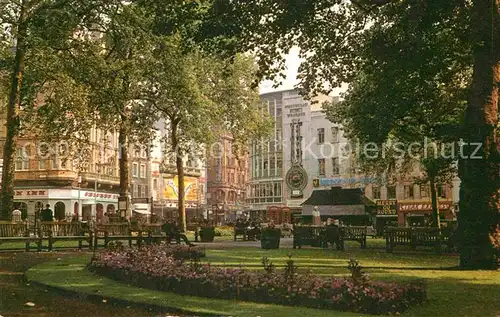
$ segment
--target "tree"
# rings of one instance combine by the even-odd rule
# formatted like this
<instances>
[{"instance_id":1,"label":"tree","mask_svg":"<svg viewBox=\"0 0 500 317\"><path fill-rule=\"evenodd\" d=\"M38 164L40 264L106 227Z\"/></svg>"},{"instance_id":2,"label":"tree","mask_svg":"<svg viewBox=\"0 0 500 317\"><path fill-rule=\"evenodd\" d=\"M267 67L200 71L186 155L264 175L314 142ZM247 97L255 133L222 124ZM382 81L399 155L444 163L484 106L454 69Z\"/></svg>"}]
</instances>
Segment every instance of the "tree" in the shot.
<instances>
[{"instance_id":1,"label":"tree","mask_svg":"<svg viewBox=\"0 0 500 317\"><path fill-rule=\"evenodd\" d=\"M175 160L178 183L178 207L181 230L186 231L186 223L184 197L185 193L184 178L184 156L188 153L199 152L200 148L209 146L225 133L231 133L240 146L258 135L268 133L268 121L260 115L260 102L257 92L249 87L254 79L254 69L250 59L238 55L230 62L209 56L194 48L187 52L182 49L180 38L173 36L159 37L157 48L145 74L145 85L148 89L143 97L168 124L169 145L168 150Z\"/></svg>"},{"instance_id":2,"label":"tree","mask_svg":"<svg viewBox=\"0 0 500 317\"><path fill-rule=\"evenodd\" d=\"M0 218L5 219L10 219L13 205L14 189L13 185L14 177L14 156L17 139L22 131L30 128L29 119L34 110L40 103L39 99L51 89L57 79L64 80L67 88L76 88L59 70L60 61L58 53L68 48L73 42L73 31L78 28L91 16L95 13L93 5L87 6L79 1L63 0L48 1L28 0L2 0L0 8L0 23L2 27L0 34L1 60L0 64L2 76L9 76L11 81L7 85L6 90L8 95L6 107L6 118L7 132L5 142L3 146L3 163L2 186ZM59 100L75 100L72 95L75 91L72 89L59 91L67 96Z\"/></svg>"},{"instance_id":3,"label":"tree","mask_svg":"<svg viewBox=\"0 0 500 317\"><path fill-rule=\"evenodd\" d=\"M500 71L500 0L451 1L383 0L358 0L352 1L330 0L285 1L255 0L235 3L231 1L218 1L219 5L214 7L210 21L215 21L224 26L213 30L205 29L205 33L215 38L234 30L230 25L241 25L237 35L242 45L236 49L254 49L260 56L261 75L272 76L283 69L283 63L275 63L276 58L283 61L283 55L294 45L300 46L304 61L299 71L300 87L311 92L327 92L345 82L353 82L363 65L367 50L396 57L401 64L393 64L393 72L386 75L397 77L397 71L413 69L423 80L416 83L416 87L433 80L436 72L445 74L447 68L458 68L465 72L472 69L472 76L461 83L470 88L463 124L462 136L466 144L463 148L464 157L460 160L459 173L462 182L461 189L459 224L461 247L460 265L464 268L497 268L499 264L500 236L500 168L498 111ZM482 144L477 154L483 159L470 159L476 149L472 144ZM442 81L451 83L451 79Z\"/></svg>"}]
</instances>

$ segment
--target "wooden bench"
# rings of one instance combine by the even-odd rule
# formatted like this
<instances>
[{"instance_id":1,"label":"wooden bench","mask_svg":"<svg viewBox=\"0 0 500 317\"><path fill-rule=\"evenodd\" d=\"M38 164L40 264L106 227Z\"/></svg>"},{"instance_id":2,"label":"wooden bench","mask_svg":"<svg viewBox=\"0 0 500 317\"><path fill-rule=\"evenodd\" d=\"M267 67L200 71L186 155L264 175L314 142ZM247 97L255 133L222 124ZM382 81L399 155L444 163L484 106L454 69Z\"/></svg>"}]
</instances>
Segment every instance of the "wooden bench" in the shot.
<instances>
[{"instance_id":1,"label":"wooden bench","mask_svg":"<svg viewBox=\"0 0 500 317\"><path fill-rule=\"evenodd\" d=\"M78 248L82 250L83 243L85 242L90 250L93 245L93 233L90 231L83 230L82 226L80 222L39 222L38 227L38 234L41 240L48 239L48 249L53 251L53 246L55 242L62 241L78 241Z\"/></svg>"},{"instance_id":2,"label":"wooden bench","mask_svg":"<svg viewBox=\"0 0 500 317\"><path fill-rule=\"evenodd\" d=\"M308 245L318 247L327 247L326 238L326 227L312 226L295 226L293 229L293 247L294 249L298 247L300 249L304 245Z\"/></svg>"},{"instance_id":3,"label":"wooden bench","mask_svg":"<svg viewBox=\"0 0 500 317\"><path fill-rule=\"evenodd\" d=\"M387 252L393 252L394 247L400 245L409 245L413 251L418 247L433 247L437 254L441 253L441 247L443 243L446 243L446 238L442 236L441 231L436 228L410 228L388 227L386 229L386 248Z\"/></svg>"},{"instance_id":4,"label":"wooden bench","mask_svg":"<svg viewBox=\"0 0 500 317\"><path fill-rule=\"evenodd\" d=\"M133 240L138 241L138 240L142 241L142 232L136 230L137 234L132 235L132 231L128 222L123 223L119 223L97 224L94 233L94 248L98 248L98 244L99 240L104 240L104 246L108 247L109 242L114 241L129 241L129 245L131 245Z\"/></svg>"},{"instance_id":5,"label":"wooden bench","mask_svg":"<svg viewBox=\"0 0 500 317\"><path fill-rule=\"evenodd\" d=\"M173 238L171 237L166 236L162 228L162 224L143 224L142 226L141 224L142 236L145 238L145 242L150 245L151 244L158 244L162 241L167 241L165 242L170 243Z\"/></svg>"},{"instance_id":6,"label":"wooden bench","mask_svg":"<svg viewBox=\"0 0 500 317\"><path fill-rule=\"evenodd\" d=\"M341 227L339 228L340 236L340 241L341 249L344 250L344 241L355 241L360 243L362 249L366 248L367 227L365 226L349 226L345 227Z\"/></svg>"},{"instance_id":7,"label":"wooden bench","mask_svg":"<svg viewBox=\"0 0 500 317\"><path fill-rule=\"evenodd\" d=\"M25 242L25 251L29 251L31 242L35 242L40 250L42 241L41 240L34 230L30 230L28 223L21 223L4 221L0 221L0 243L11 242Z\"/></svg>"}]
</instances>

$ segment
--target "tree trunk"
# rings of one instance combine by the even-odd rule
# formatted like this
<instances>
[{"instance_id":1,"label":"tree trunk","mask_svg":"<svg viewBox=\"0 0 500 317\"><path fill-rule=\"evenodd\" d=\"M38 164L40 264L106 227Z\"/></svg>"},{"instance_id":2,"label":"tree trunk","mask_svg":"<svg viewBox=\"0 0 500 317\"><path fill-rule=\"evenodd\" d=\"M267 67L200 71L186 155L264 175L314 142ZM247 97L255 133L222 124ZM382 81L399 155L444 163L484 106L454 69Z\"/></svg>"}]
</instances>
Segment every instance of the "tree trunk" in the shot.
<instances>
[{"instance_id":1,"label":"tree trunk","mask_svg":"<svg viewBox=\"0 0 500 317\"><path fill-rule=\"evenodd\" d=\"M475 43L474 50L474 66L472 87L465 118L465 145L463 149L463 157L460 162L460 173L461 183L459 219L460 253L460 266L465 269L497 269L499 265L500 235L500 168L498 112L500 81L500 0L474 0L474 15L472 19ZM479 150L471 157L480 144Z\"/></svg>"},{"instance_id":2,"label":"tree trunk","mask_svg":"<svg viewBox=\"0 0 500 317\"><path fill-rule=\"evenodd\" d=\"M439 228L441 227L440 222L439 210L438 201L435 178L431 178L430 181L431 194L432 208L432 226L435 227Z\"/></svg>"},{"instance_id":3,"label":"tree trunk","mask_svg":"<svg viewBox=\"0 0 500 317\"><path fill-rule=\"evenodd\" d=\"M129 152L128 139L127 122L128 118L122 114L119 132L119 148L120 152L119 165L120 187L120 199L127 199L127 206L129 206L131 202L129 200L130 189L129 168Z\"/></svg>"},{"instance_id":4,"label":"tree trunk","mask_svg":"<svg viewBox=\"0 0 500 317\"><path fill-rule=\"evenodd\" d=\"M186 221L185 198L185 188L184 179L183 160L182 153L180 149L178 135L178 128L179 120L171 120L171 140L176 162L177 175L178 181L178 204L179 228L181 232L186 232L187 226Z\"/></svg>"},{"instance_id":5,"label":"tree trunk","mask_svg":"<svg viewBox=\"0 0 500 317\"><path fill-rule=\"evenodd\" d=\"M9 101L7 107L7 132L3 152L2 188L1 195L0 219L5 220L10 220L13 208L14 188L15 166L15 156L16 142L19 130L19 113L21 105L21 93L24 71L27 28L25 20L26 11L25 2L21 1L20 13L18 22L16 51L12 73L11 86L9 96Z\"/></svg>"}]
</instances>

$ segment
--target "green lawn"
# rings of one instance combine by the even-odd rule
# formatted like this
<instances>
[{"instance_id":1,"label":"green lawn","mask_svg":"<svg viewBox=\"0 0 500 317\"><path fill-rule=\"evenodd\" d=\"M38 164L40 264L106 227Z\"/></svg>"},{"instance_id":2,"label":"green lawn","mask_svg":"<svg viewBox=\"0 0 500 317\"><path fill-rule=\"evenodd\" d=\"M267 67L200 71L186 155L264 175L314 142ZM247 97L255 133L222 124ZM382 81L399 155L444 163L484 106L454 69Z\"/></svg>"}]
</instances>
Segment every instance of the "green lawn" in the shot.
<instances>
[{"instance_id":1,"label":"green lawn","mask_svg":"<svg viewBox=\"0 0 500 317\"><path fill-rule=\"evenodd\" d=\"M208 261L215 265L226 266L240 266L250 269L262 269L260 263L263 256L267 256L277 266L283 265L291 252L293 261L303 270L312 270L315 274L343 276L348 275L347 262L351 256L357 259L373 279L389 281L408 281L414 279L425 279L428 284L428 300L423 306L412 308L401 316L500 316L500 273L488 271L460 271L445 269L457 265L457 256L439 256L425 252L408 253L402 252L389 254L382 250L372 249L363 250L353 247L344 252L318 249L289 250L291 249L267 250L240 247L231 249L207 249L207 258L203 261ZM198 313L208 313L216 315L251 316L332 316L332 312L311 309L198 298L163 292L157 292L128 286L87 272L84 267L88 259L88 255L80 255L70 258L64 258L60 261L43 264L28 271L28 277L50 285L61 287L76 291L105 296L157 304ZM343 313L335 311L334 316L362 316L359 314Z\"/></svg>"}]
</instances>

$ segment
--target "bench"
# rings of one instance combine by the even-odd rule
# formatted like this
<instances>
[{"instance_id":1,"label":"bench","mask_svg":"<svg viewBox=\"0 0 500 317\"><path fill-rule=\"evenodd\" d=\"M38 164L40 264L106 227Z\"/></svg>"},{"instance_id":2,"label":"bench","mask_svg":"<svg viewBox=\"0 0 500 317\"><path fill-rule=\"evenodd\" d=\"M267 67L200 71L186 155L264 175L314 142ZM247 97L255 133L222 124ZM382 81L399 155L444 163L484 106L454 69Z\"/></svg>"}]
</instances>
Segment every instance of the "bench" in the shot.
<instances>
[{"instance_id":1,"label":"bench","mask_svg":"<svg viewBox=\"0 0 500 317\"><path fill-rule=\"evenodd\" d=\"M437 254L441 254L441 247L443 243L446 243L446 237L442 235L440 230L436 228L416 228L418 227L409 228L387 227L385 232L386 234L386 251L392 253L395 246L402 245L410 246L413 251L418 247L433 247Z\"/></svg>"},{"instance_id":2,"label":"bench","mask_svg":"<svg viewBox=\"0 0 500 317\"><path fill-rule=\"evenodd\" d=\"M141 225L142 234L141 237L145 238L145 242L150 245L153 244L158 244L162 241L167 241L167 243L170 243L173 238L171 237L166 236L162 228L162 224L145 224Z\"/></svg>"},{"instance_id":3,"label":"bench","mask_svg":"<svg viewBox=\"0 0 500 317\"><path fill-rule=\"evenodd\" d=\"M344 250L344 241L355 241L360 243L361 247L361 249L366 249L367 227L365 226L349 226L347 227L341 227L339 228L340 236L340 241L341 249Z\"/></svg>"},{"instance_id":4,"label":"bench","mask_svg":"<svg viewBox=\"0 0 500 317\"><path fill-rule=\"evenodd\" d=\"M29 251L31 242L35 242L40 250L41 247L41 239L36 235L34 230L30 230L28 223L20 223L4 221L0 221L0 244L6 242L25 242L25 251Z\"/></svg>"},{"instance_id":5,"label":"bench","mask_svg":"<svg viewBox=\"0 0 500 317\"><path fill-rule=\"evenodd\" d=\"M120 241L122 240L129 241L129 245L131 245L133 240L142 241L142 231L137 230L135 234L132 234L133 230L131 230L129 222L119 223L97 224L94 233L94 248L98 247L98 240L104 240L104 246L108 247L109 242L114 241Z\"/></svg>"},{"instance_id":6,"label":"bench","mask_svg":"<svg viewBox=\"0 0 500 317\"><path fill-rule=\"evenodd\" d=\"M53 251L53 246L55 242L62 241L78 241L78 247L81 251L84 241L91 250L93 243L93 232L84 230L80 222L39 222L38 227L38 235L41 240L48 239L48 249Z\"/></svg>"},{"instance_id":7,"label":"bench","mask_svg":"<svg viewBox=\"0 0 500 317\"><path fill-rule=\"evenodd\" d=\"M327 247L326 238L326 227L312 226L295 226L293 230L293 247L294 249L298 247L300 249L304 245L308 245L316 247Z\"/></svg>"}]
</instances>

